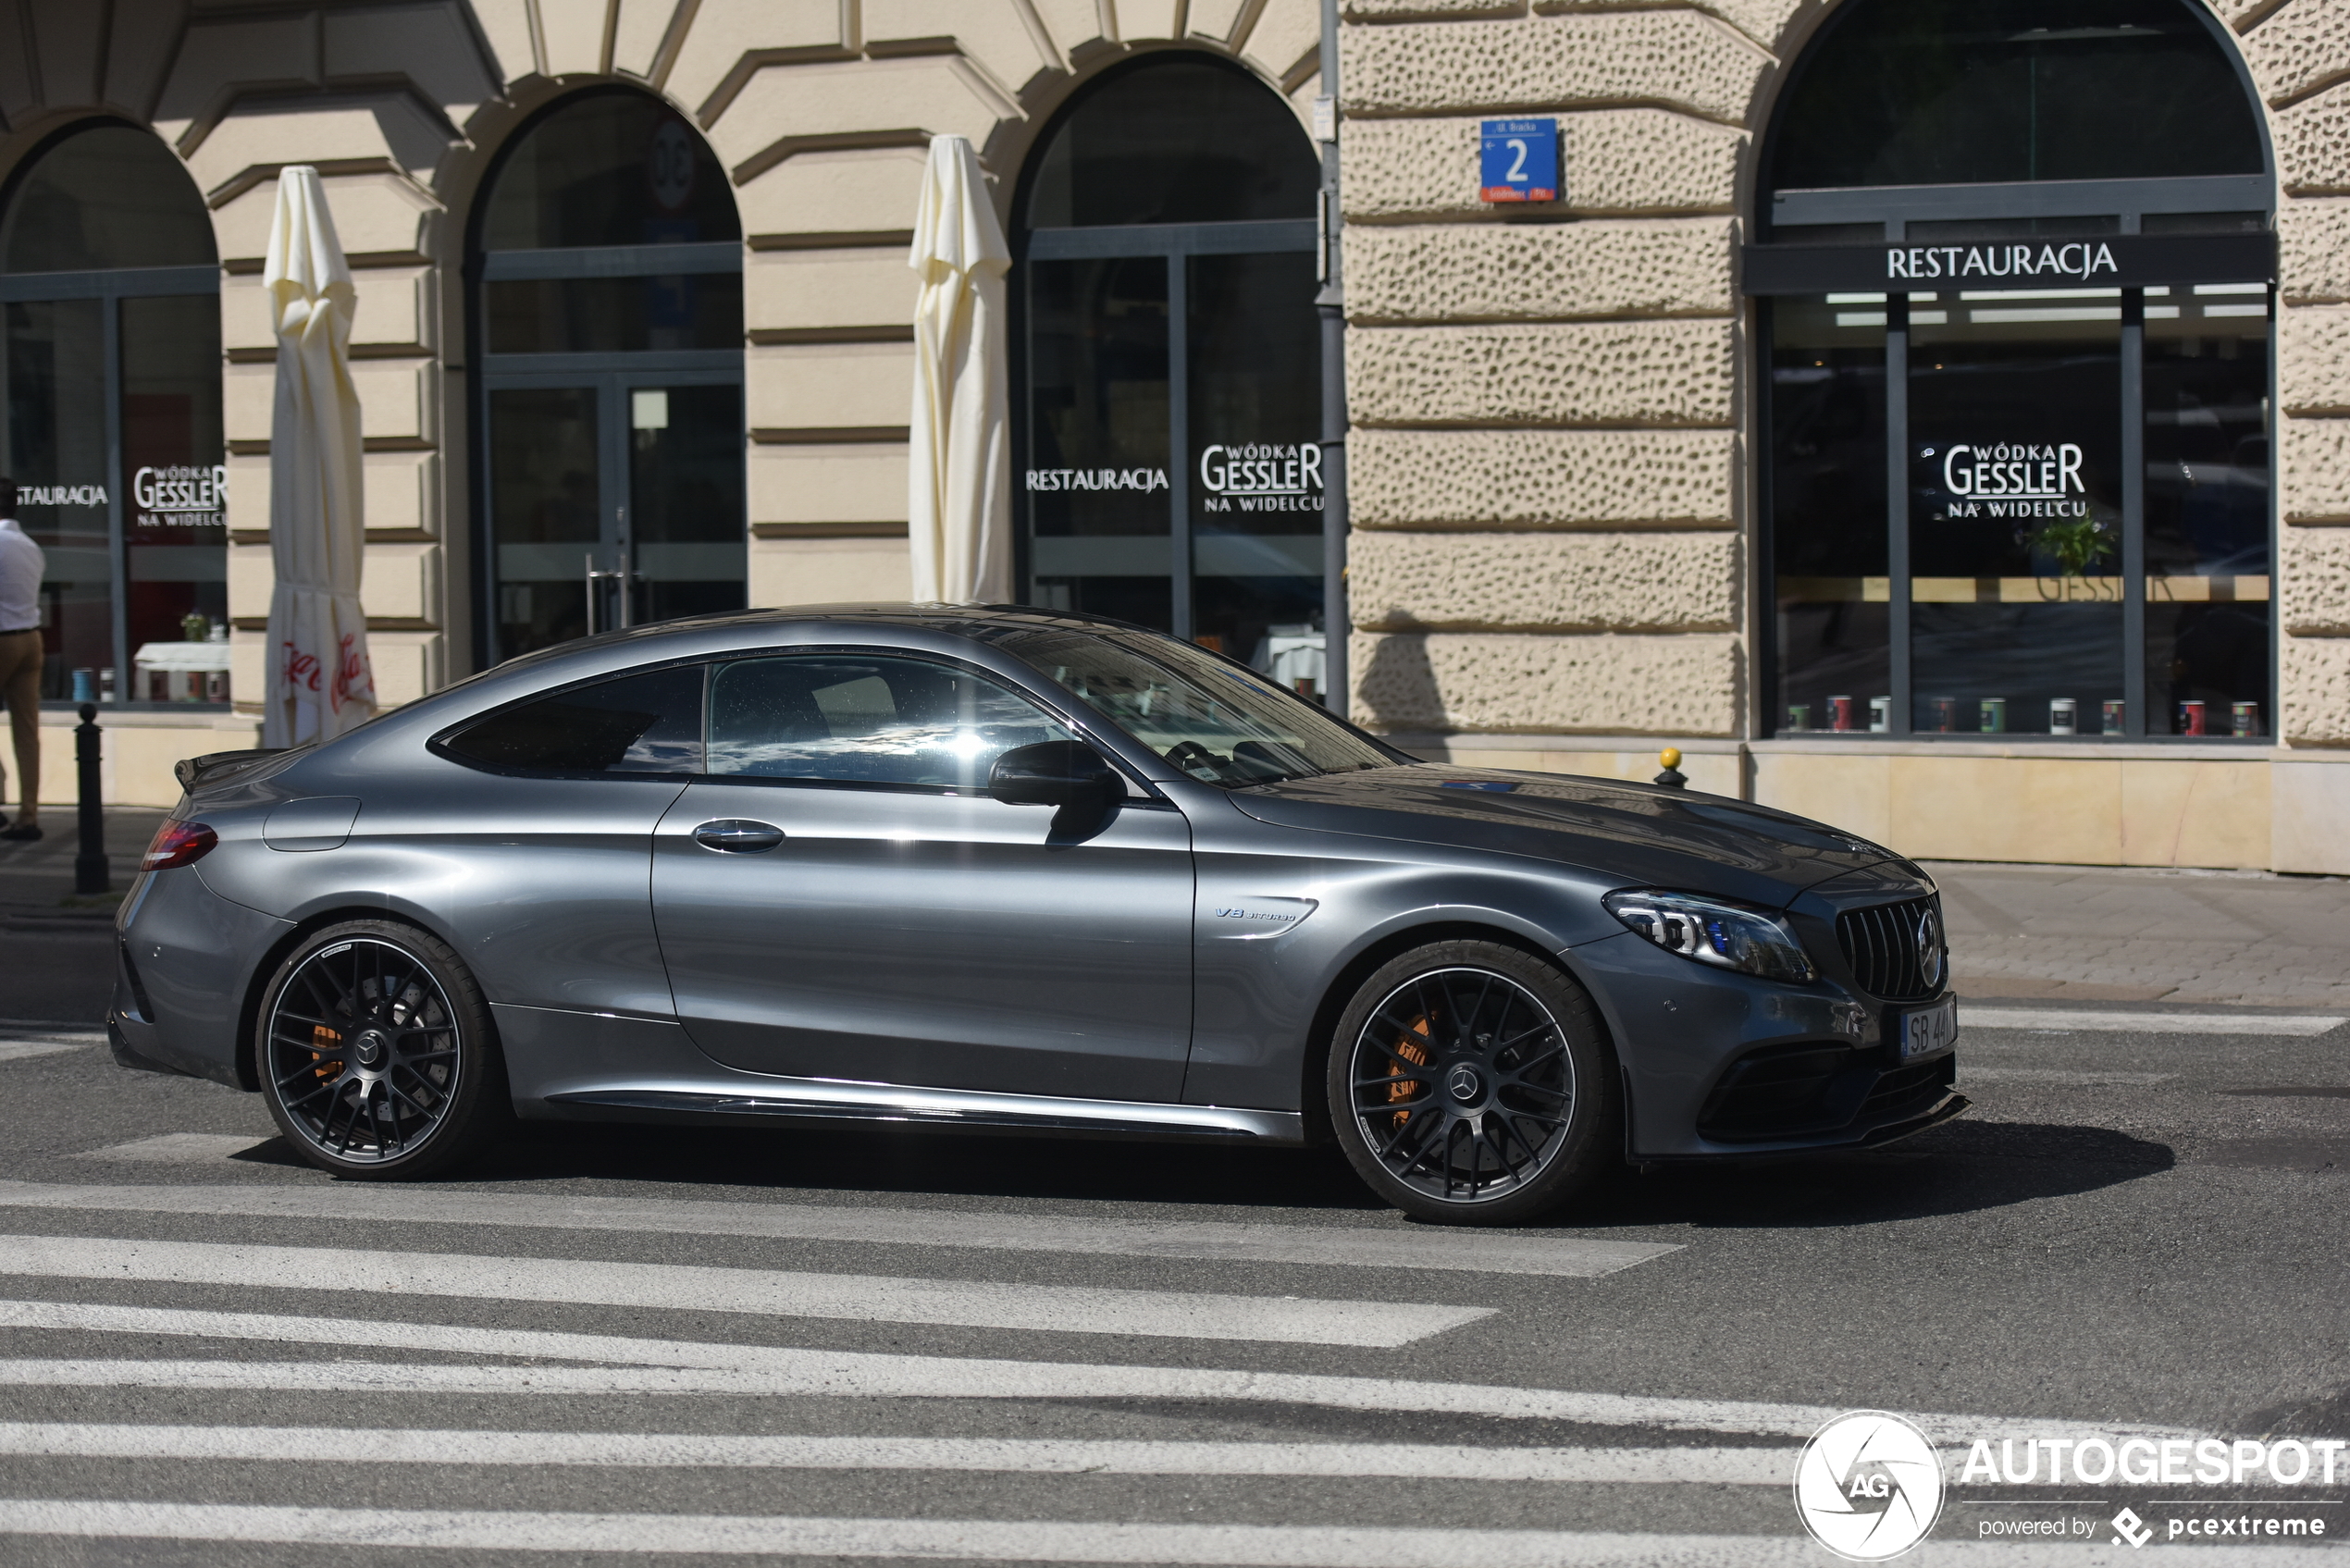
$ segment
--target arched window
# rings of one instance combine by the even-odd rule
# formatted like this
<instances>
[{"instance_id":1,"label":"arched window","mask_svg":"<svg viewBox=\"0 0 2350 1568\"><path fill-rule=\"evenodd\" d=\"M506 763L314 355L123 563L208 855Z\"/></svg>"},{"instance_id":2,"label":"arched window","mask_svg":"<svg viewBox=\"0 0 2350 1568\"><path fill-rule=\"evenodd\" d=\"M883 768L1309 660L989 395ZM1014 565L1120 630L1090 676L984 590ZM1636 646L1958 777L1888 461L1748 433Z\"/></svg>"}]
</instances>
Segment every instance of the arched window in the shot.
<instances>
[{"instance_id":1,"label":"arched window","mask_svg":"<svg viewBox=\"0 0 2350 1568\"><path fill-rule=\"evenodd\" d=\"M228 701L225 483L217 263L208 211L180 161L148 130L96 121L67 131L33 155L0 202L0 299L6 338L0 389L6 421L0 468L20 485L19 521L44 549L47 570L42 591L45 700L71 700L80 692L121 703Z\"/></svg>"},{"instance_id":2,"label":"arched window","mask_svg":"<svg viewBox=\"0 0 2350 1568\"><path fill-rule=\"evenodd\" d=\"M1025 597L1033 603L1131 619L1194 638L1310 690L1322 679L1322 502L1315 210L1319 174L1312 143L1287 104L1240 68L1211 56L1166 53L1105 73L1059 115L1032 156L1016 211L1021 342L1018 477Z\"/></svg>"},{"instance_id":3,"label":"arched window","mask_svg":"<svg viewBox=\"0 0 2350 1568\"><path fill-rule=\"evenodd\" d=\"M2257 106L2220 28L2189 0L1848 0L1800 60L1765 143L1760 234L1743 265L1748 291L1763 297L1766 664L1767 727L1777 733L2001 734L2064 737L2264 737L2272 723L2270 364L2274 311L2273 183Z\"/></svg>"},{"instance_id":4,"label":"arched window","mask_svg":"<svg viewBox=\"0 0 2350 1568\"><path fill-rule=\"evenodd\" d=\"M524 130L492 175L475 223L485 549L482 645L490 662L603 628L741 607L746 602L741 228L725 173L698 133L663 103L620 89L566 100Z\"/></svg>"}]
</instances>

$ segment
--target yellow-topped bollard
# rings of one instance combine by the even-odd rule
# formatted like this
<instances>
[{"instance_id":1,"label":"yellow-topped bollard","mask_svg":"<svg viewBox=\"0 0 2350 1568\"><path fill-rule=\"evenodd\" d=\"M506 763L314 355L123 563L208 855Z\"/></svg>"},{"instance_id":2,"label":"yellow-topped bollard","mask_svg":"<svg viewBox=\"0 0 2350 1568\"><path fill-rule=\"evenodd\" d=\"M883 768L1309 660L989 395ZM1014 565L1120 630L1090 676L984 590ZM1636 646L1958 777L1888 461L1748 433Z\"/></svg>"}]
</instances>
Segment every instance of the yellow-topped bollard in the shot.
<instances>
[{"instance_id":1,"label":"yellow-topped bollard","mask_svg":"<svg viewBox=\"0 0 2350 1568\"><path fill-rule=\"evenodd\" d=\"M1674 788L1686 787L1688 777L1677 769L1683 755L1678 748L1669 747L1663 749L1657 756L1663 771L1651 781L1658 785Z\"/></svg>"}]
</instances>

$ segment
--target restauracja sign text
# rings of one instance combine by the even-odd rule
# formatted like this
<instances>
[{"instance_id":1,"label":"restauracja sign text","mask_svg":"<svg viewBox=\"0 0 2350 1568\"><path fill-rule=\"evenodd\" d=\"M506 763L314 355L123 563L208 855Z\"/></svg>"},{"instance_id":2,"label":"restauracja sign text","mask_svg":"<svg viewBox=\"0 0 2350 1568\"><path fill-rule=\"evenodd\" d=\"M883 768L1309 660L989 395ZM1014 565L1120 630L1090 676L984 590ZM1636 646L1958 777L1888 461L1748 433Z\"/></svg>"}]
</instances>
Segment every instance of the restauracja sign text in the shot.
<instances>
[{"instance_id":1,"label":"restauracja sign text","mask_svg":"<svg viewBox=\"0 0 2350 1568\"><path fill-rule=\"evenodd\" d=\"M1887 279L1923 280L1946 278L2068 277L2086 280L2105 272L2119 276L2119 266L2109 245L2099 242L2078 241L2060 245L2022 243L1984 246L1888 247L1886 253Z\"/></svg>"}]
</instances>

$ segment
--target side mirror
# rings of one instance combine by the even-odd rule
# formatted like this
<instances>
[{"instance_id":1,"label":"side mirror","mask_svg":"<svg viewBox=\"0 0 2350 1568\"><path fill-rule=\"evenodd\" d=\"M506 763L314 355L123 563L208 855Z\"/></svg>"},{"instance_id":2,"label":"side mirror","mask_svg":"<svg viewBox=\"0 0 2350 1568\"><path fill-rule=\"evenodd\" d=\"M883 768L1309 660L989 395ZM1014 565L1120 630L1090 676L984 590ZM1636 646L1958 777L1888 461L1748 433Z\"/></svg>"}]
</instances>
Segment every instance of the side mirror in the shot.
<instances>
[{"instance_id":1,"label":"side mirror","mask_svg":"<svg viewBox=\"0 0 2350 1568\"><path fill-rule=\"evenodd\" d=\"M1125 796L1124 779L1093 747L1080 741L1049 741L1022 746L1002 753L992 767L987 792L992 798L1008 804L1094 808L1106 812Z\"/></svg>"}]
</instances>

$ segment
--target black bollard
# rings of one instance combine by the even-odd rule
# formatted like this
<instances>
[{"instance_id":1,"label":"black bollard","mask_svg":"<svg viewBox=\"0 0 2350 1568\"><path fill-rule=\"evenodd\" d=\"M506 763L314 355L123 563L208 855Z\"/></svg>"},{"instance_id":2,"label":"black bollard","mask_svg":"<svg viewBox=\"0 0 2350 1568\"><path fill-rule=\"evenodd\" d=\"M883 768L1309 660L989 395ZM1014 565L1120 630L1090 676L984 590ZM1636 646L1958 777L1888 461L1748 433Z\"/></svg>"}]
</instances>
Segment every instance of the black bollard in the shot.
<instances>
[{"instance_id":1,"label":"black bollard","mask_svg":"<svg viewBox=\"0 0 2350 1568\"><path fill-rule=\"evenodd\" d=\"M83 895L104 894L111 888L105 846L101 774L101 731L95 721L97 710L94 704L85 703L79 708L80 722L75 730L78 784L78 850L75 861L76 894Z\"/></svg>"}]
</instances>

